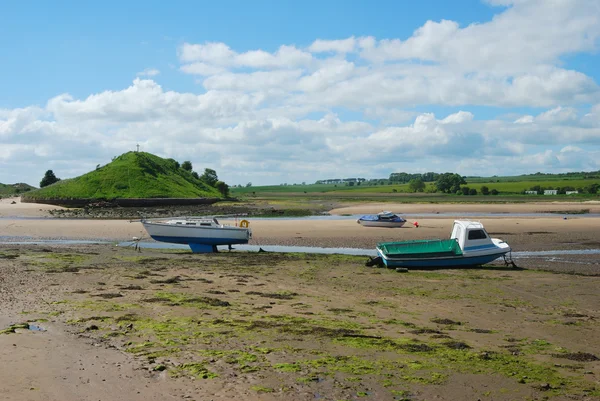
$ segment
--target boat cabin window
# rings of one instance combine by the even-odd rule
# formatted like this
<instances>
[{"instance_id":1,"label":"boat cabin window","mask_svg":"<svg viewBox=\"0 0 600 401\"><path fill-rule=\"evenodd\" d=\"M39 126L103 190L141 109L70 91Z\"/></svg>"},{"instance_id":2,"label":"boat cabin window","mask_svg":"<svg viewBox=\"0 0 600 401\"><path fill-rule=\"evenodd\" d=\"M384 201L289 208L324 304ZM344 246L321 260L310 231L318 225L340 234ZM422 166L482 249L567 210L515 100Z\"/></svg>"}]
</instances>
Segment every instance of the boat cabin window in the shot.
<instances>
[{"instance_id":1,"label":"boat cabin window","mask_svg":"<svg viewBox=\"0 0 600 401\"><path fill-rule=\"evenodd\" d=\"M186 222L186 225L196 225L196 223L188 222Z\"/></svg>"},{"instance_id":2,"label":"boat cabin window","mask_svg":"<svg viewBox=\"0 0 600 401\"><path fill-rule=\"evenodd\" d=\"M204 226L211 226L211 223L202 223L199 225Z\"/></svg>"},{"instance_id":3,"label":"boat cabin window","mask_svg":"<svg viewBox=\"0 0 600 401\"><path fill-rule=\"evenodd\" d=\"M468 240L475 240L488 238L484 230L470 230L468 234Z\"/></svg>"},{"instance_id":4,"label":"boat cabin window","mask_svg":"<svg viewBox=\"0 0 600 401\"><path fill-rule=\"evenodd\" d=\"M177 222L175 223L181 225L183 223L181 222Z\"/></svg>"}]
</instances>

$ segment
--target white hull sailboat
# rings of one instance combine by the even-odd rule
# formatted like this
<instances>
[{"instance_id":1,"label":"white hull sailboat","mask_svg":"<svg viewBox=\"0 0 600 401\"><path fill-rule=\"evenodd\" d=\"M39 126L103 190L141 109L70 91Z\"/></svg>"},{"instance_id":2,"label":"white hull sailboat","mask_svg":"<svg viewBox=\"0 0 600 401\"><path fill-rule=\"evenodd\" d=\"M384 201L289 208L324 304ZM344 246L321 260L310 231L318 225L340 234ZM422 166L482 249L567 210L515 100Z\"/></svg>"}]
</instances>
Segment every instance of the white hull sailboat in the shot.
<instances>
[{"instance_id":1,"label":"white hull sailboat","mask_svg":"<svg viewBox=\"0 0 600 401\"><path fill-rule=\"evenodd\" d=\"M215 218L193 217L186 217L182 218L173 218L169 220L150 220L142 219L141 222L148 233L154 240L164 242L189 245L193 253L200 253L215 252L217 245L247 244L252 237L252 233L247 220L242 220L239 227L221 224Z\"/></svg>"}]
</instances>

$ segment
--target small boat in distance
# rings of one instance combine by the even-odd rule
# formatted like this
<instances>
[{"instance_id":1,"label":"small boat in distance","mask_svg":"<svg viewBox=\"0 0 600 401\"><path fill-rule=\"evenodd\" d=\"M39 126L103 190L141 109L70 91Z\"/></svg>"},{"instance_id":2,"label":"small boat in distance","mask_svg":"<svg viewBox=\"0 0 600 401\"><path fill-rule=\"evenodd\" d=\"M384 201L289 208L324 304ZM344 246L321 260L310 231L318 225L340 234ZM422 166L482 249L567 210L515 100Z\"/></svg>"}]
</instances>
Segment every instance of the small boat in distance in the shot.
<instances>
[{"instance_id":1,"label":"small boat in distance","mask_svg":"<svg viewBox=\"0 0 600 401\"><path fill-rule=\"evenodd\" d=\"M398 228L403 226L406 222L406 220L399 216L391 212L387 211L383 211L375 215L365 215L359 218L356 222L366 227L381 227Z\"/></svg>"},{"instance_id":2,"label":"small boat in distance","mask_svg":"<svg viewBox=\"0 0 600 401\"><path fill-rule=\"evenodd\" d=\"M221 224L218 221L215 217L182 217L180 218L172 218L168 220L162 219L152 220L142 219L141 222L150 236L156 241L189 245L193 253L208 253L217 251L217 245L247 244L252 237L252 233L247 220L242 220L239 227Z\"/></svg>"},{"instance_id":3,"label":"small boat in distance","mask_svg":"<svg viewBox=\"0 0 600 401\"><path fill-rule=\"evenodd\" d=\"M511 251L510 246L502 240L490 237L481 223L471 221L455 220L450 239L444 240L439 239L433 240L417 240L379 243L376 247L377 253L387 267L436 267L469 266L483 265L504 256Z\"/></svg>"}]
</instances>

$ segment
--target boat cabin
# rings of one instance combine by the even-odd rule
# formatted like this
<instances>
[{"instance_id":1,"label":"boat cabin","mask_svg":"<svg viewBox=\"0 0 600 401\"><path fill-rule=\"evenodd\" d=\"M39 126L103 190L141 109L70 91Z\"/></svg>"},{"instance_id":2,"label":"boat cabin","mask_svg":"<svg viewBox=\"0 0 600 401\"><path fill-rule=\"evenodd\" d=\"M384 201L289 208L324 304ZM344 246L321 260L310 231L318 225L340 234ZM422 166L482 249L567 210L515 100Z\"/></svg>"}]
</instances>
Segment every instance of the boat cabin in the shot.
<instances>
[{"instance_id":1,"label":"boat cabin","mask_svg":"<svg viewBox=\"0 0 600 401\"><path fill-rule=\"evenodd\" d=\"M379 220L384 221L391 220L395 220L399 218L400 217L393 213L388 211L383 211L385 212L379 212L377 216Z\"/></svg>"},{"instance_id":2,"label":"boat cabin","mask_svg":"<svg viewBox=\"0 0 600 401\"><path fill-rule=\"evenodd\" d=\"M204 219L182 219L170 220L166 222L166 224L175 225L194 226L213 227L217 227L221 226L217 219L215 218L210 219L209 217Z\"/></svg>"},{"instance_id":3,"label":"boat cabin","mask_svg":"<svg viewBox=\"0 0 600 401\"><path fill-rule=\"evenodd\" d=\"M451 238L456 240L463 251L473 250L486 248L494 245L489 235L481 223L477 222L460 220L455 220L454 223Z\"/></svg>"}]
</instances>

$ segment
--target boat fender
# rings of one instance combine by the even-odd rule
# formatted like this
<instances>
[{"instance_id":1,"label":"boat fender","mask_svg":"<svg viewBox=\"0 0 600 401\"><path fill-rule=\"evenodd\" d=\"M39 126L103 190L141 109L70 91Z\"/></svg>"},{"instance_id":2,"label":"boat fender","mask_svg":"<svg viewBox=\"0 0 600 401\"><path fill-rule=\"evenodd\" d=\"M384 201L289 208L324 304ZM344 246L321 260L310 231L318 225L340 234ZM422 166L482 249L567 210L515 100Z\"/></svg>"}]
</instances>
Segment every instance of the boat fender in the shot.
<instances>
[{"instance_id":1,"label":"boat fender","mask_svg":"<svg viewBox=\"0 0 600 401\"><path fill-rule=\"evenodd\" d=\"M248 228L249 224L249 223L246 219L240 221L239 226L243 228Z\"/></svg>"}]
</instances>

